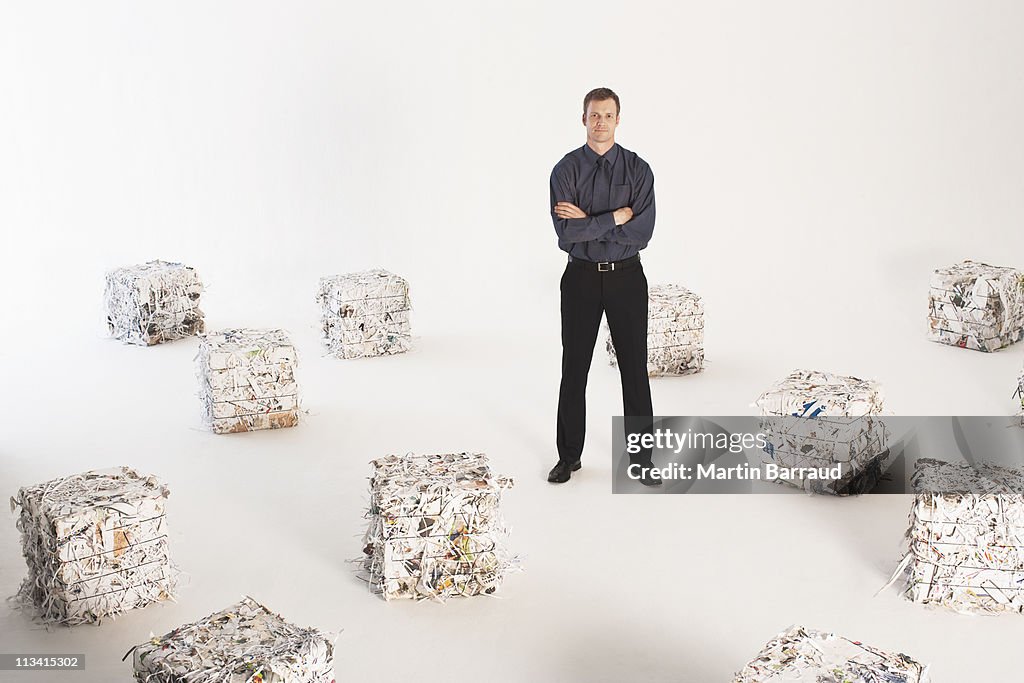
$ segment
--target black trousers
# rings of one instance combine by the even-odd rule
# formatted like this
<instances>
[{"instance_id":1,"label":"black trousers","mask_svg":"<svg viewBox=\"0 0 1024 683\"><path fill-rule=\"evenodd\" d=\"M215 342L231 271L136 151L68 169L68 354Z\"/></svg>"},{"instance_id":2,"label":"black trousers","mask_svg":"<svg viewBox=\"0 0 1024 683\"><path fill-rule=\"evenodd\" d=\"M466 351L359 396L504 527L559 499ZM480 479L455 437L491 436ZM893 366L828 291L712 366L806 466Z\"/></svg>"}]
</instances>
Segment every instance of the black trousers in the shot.
<instances>
[{"instance_id":1,"label":"black trousers","mask_svg":"<svg viewBox=\"0 0 1024 683\"><path fill-rule=\"evenodd\" d=\"M606 315L616 353L616 357L621 379L624 416L652 416L653 410L647 367L648 283L641 264L637 261L612 271L602 272L568 263L560 284L561 296L562 371L558 402L556 443L560 461L573 463L579 460L584 447L586 420L586 387L602 314Z\"/></svg>"}]
</instances>

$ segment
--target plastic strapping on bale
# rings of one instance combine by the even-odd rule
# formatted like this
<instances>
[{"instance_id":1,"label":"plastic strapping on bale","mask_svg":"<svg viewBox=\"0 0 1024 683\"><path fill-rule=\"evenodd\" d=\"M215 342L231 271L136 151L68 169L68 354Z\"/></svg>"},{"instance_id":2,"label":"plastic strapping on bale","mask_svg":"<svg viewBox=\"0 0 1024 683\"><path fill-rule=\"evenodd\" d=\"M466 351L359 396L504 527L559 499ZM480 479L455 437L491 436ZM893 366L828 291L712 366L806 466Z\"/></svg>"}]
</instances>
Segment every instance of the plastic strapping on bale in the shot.
<instances>
[{"instance_id":1,"label":"plastic strapping on bale","mask_svg":"<svg viewBox=\"0 0 1024 683\"><path fill-rule=\"evenodd\" d=\"M11 500L12 512L20 507L18 522L28 573L15 599L46 623L74 624L98 622L104 617L172 598L180 574L170 561L164 507L169 491L153 476L141 476L126 466L107 470L90 471L23 488Z\"/></svg>"},{"instance_id":2,"label":"plastic strapping on bale","mask_svg":"<svg viewBox=\"0 0 1024 683\"><path fill-rule=\"evenodd\" d=\"M817 493L840 494L860 493L872 488L891 463L892 456L887 447L889 435L886 425L875 417L883 412L884 402L880 385L874 381L817 371L796 370L766 390L753 404L765 418L760 422L769 444L762 454L762 463L774 463L786 468L822 468L841 465L841 473L838 479L779 479L783 482Z\"/></svg>"},{"instance_id":3,"label":"plastic strapping on bale","mask_svg":"<svg viewBox=\"0 0 1024 683\"><path fill-rule=\"evenodd\" d=\"M911 601L944 607L964 613L1024 612L1024 469L988 464L975 465L923 459L917 461L913 478L916 495L910 515L906 540L909 548L890 583L903 579L903 594Z\"/></svg>"},{"instance_id":4,"label":"plastic strapping on bale","mask_svg":"<svg viewBox=\"0 0 1024 683\"><path fill-rule=\"evenodd\" d=\"M501 511L501 493L513 485L512 479L492 473L485 454L456 453L452 454L389 456L373 461L374 473L370 483L371 494L368 529L365 535L363 567L372 590L381 593L386 600L405 598L442 600L457 595L493 594L498 588L507 570L517 567L517 559L507 551L507 532Z\"/></svg>"},{"instance_id":5,"label":"plastic strapping on bale","mask_svg":"<svg viewBox=\"0 0 1024 683\"><path fill-rule=\"evenodd\" d=\"M1020 410L1019 414L1021 418L1021 425L1024 426L1024 368L1022 368L1018 381L1018 387L1015 396L1020 402Z\"/></svg>"},{"instance_id":6,"label":"plastic strapping on bale","mask_svg":"<svg viewBox=\"0 0 1024 683\"><path fill-rule=\"evenodd\" d=\"M299 422L300 401L295 372L298 363L296 351L285 331L278 329L230 329L202 335L197 361L204 421L216 433L229 433L295 426Z\"/></svg>"},{"instance_id":7,"label":"plastic strapping on bale","mask_svg":"<svg viewBox=\"0 0 1024 683\"><path fill-rule=\"evenodd\" d=\"M331 683L334 679L333 651L336 638L315 629L298 627L247 596L241 601L205 618L179 627L161 637L154 637L132 649L134 674L137 681L148 683Z\"/></svg>"},{"instance_id":8,"label":"plastic strapping on bale","mask_svg":"<svg viewBox=\"0 0 1024 683\"><path fill-rule=\"evenodd\" d=\"M194 335L204 330L203 312L199 308L199 300L203 288L198 275L193 268L177 263L155 260L144 264L116 269L107 273L104 297L108 328L112 336L124 342L142 345L150 345Z\"/></svg>"},{"instance_id":9,"label":"plastic strapping on bale","mask_svg":"<svg viewBox=\"0 0 1024 683\"><path fill-rule=\"evenodd\" d=\"M760 653L737 674L732 683L774 683L784 681L798 681L806 683L929 683L928 668L904 654L884 651L832 633L811 630L798 626L793 626L770 641Z\"/></svg>"},{"instance_id":10,"label":"plastic strapping on bale","mask_svg":"<svg viewBox=\"0 0 1024 683\"><path fill-rule=\"evenodd\" d=\"M674 284L650 285L649 292L647 359L649 377L686 375L702 371L704 363L704 347L703 342L704 312L702 298L682 286ZM606 348L611 366L618 363L609 327L605 321Z\"/></svg>"},{"instance_id":11,"label":"plastic strapping on bale","mask_svg":"<svg viewBox=\"0 0 1024 683\"><path fill-rule=\"evenodd\" d=\"M1024 273L1013 268L1001 267L967 260L959 264L937 270L931 276L929 298L929 340L975 350L991 352L1024 338Z\"/></svg>"},{"instance_id":12,"label":"plastic strapping on bale","mask_svg":"<svg viewBox=\"0 0 1024 683\"><path fill-rule=\"evenodd\" d=\"M328 351L337 357L346 359L404 353L412 348L410 317L411 306L407 280L380 268L368 271L321 278L317 298L321 308L322 336Z\"/></svg>"}]
</instances>

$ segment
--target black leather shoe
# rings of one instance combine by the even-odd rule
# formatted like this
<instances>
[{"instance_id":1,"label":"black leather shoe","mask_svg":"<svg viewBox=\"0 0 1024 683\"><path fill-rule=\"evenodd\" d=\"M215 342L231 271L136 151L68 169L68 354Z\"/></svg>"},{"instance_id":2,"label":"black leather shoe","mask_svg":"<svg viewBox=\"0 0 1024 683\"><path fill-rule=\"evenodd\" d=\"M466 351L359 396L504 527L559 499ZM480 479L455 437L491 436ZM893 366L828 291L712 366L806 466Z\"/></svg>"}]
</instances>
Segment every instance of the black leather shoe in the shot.
<instances>
[{"instance_id":1,"label":"black leather shoe","mask_svg":"<svg viewBox=\"0 0 1024 683\"><path fill-rule=\"evenodd\" d=\"M581 469L581 463L578 459L575 463L568 463L560 460L550 472L547 481L553 483L563 483L568 482L571 476L571 472Z\"/></svg>"},{"instance_id":2,"label":"black leather shoe","mask_svg":"<svg viewBox=\"0 0 1024 683\"><path fill-rule=\"evenodd\" d=\"M642 465L641 476L636 480L646 486L660 486L662 482L660 475L656 472L652 471L654 467L653 463L650 463Z\"/></svg>"}]
</instances>

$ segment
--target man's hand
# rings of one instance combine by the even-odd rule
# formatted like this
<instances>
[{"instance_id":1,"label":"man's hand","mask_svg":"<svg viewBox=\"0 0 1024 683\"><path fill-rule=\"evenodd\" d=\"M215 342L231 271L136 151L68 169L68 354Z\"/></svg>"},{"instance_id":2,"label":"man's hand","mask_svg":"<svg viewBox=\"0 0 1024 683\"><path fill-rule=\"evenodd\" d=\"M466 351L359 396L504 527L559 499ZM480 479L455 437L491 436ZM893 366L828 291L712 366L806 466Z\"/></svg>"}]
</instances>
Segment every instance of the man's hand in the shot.
<instances>
[{"instance_id":1,"label":"man's hand","mask_svg":"<svg viewBox=\"0 0 1024 683\"><path fill-rule=\"evenodd\" d=\"M633 216L633 212L631 208L627 206L616 210L613 213L614 220L616 226L622 225L631 220Z\"/></svg>"},{"instance_id":2,"label":"man's hand","mask_svg":"<svg viewBox=\"0 0 1024 683\"><path fill-rule=\"evenodd\" d=\"M558 202L553 209L553 213L560 218L567 219L582 218L586 218L587 214L580 209L580 208L569 202Z\"/></svg>"}]
</instances>

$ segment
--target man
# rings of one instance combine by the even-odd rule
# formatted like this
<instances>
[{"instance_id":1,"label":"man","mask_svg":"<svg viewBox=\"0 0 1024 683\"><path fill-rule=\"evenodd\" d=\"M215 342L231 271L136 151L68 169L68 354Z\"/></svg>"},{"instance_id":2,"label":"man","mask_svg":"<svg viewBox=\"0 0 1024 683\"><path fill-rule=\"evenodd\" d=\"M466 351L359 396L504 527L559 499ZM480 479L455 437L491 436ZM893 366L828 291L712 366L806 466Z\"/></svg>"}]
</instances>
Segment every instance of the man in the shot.
<instances>
[{"instance_id":1,"label":"man","mask_svg":"<svg viewBox=\"0 0 1024 683\"><path fill-rule=\"evenodd\" d=\"M570 255L561 283L562 369L557 418L557 447L559 460L548 476L549 483L565 483L581 465L586 419L586 385L602 313L606 314L621 376L624 416L651 416L653 412L647 369L647 335L648 287L638 254L650 241L655 223L654 178L650 167L641 157L617 144L614 137L619 121L620 104L618 96L608 88L597 88L584 97L582 121L587 133L586 145L565 155L552 171L550 182L552 216L559 247ZM646 474L641 481L647 485L661 484L654 474ZM650 451L634 459L649 466Z\"/></svg>"}]
</instances>

